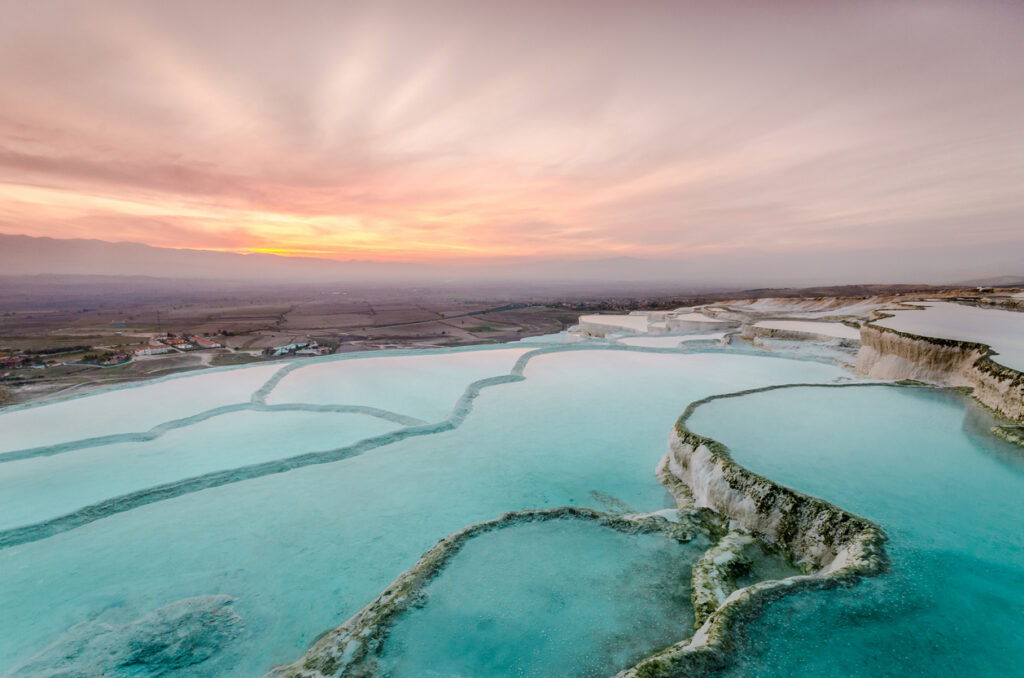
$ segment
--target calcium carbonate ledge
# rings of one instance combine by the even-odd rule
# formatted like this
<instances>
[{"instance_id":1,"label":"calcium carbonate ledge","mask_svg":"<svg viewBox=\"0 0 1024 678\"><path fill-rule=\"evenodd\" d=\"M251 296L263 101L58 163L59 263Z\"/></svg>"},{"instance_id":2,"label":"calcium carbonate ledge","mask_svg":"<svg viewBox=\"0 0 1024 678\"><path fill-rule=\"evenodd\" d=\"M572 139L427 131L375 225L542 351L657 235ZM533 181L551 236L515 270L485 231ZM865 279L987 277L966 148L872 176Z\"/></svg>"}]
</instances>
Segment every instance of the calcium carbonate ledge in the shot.
<instances>
[{"instance_id":1,"label":"calcium carbonate ledge","mask_svg":"<svg viewBox=\"0 0 1024 678\"><path fill-rule=\"evenodd\" d=\"M69 452L115 444L147 442L154 440L172 431L189 427L216 417L245 411L260 412L299 412L353 414L365 415L407 427L427 425L422 419L370 406L294 403L268 405L261 401L225 405L182 418L164 422L144 431L113 434L30 448L24 448L0 453L0 463L16 461L38 457L52 456Z\"/></svg>"},{"instance_id":2,"label":"calcium carbonate ledge","mask_svg":"<svg viewBox=\"0 0 1024 678\"><path fill-rule=\"evenodd\" d=\"M489 350L494 350L497 346L514 347L513 344L498 345L494 344L473 344L474 345L430 348L376 349L289 360L272 360L233 365L211 367L199 366L154 378L123 382L101 387L85 392L54 396L31 402L0 406L0 415L28 409L33 409L127 389L142 388L156 384L180 379L263 367L277 364L282 366L273 373L263 385L252 394L251 399L254 403L264 402L270 391L286 376L292 371L322 363L350 360L427 355L444 355ZM541 347L547 344L539 343Z\"/></svg>"},{"instance_id":3,"label":"calcium carbonate ledge","mask_svg":"<svg viewBox=\"0 0 1024 678\"><path fill-rule=\"evenodd\" d=\"M326 678L336 676L376 676L377 658L392 625L402 613L420 602L425 588L441 571L470 539L490 531L527 523L555 520L578 520L587 521L628 534L663 533L681 543L689 542L702 535L717 536L722 532L722 525L711 512L693 509L678 512L678 521L671 521L659 516L645 515L619 517L580 507L562 507L553 509L520 511L507 513L494 520L473 524L442 539L421 557L413 567L402 574L373 601L340 626L322 635L296 663L273 669L266 678Z\"/></svg>"},{"instance_id":4,"label":"calcium carbonate ledge","mask_svg":"<svg viewBox=\"0 0 1024 678\"><path fill-rule=\"evenodd\" d=\"M764 338L799 341L814 341L821 342L844 348L857 348L861 344L858 340L839 337L823 333L816 333L809 329L805 330L758 327L756 323L774 320L793 320L793 318L759 318L752 322L744 323L741 327L740 336L753 342L758 338ZM803 322L820 322L824 325L833 324L840 324L850 327L854 326L849 323L828 323L821 321L803 320Z\"/></svg>"},{"instance_id":5,"label":"calcium carbonate ledge","mask_svg":"<svg viewBox=\"0 0 1024 678\"><path fill-rule=\"evenodd\" d=\"M738 583L738 578L750 572L756 552L765 550L765 544L745 531L733 529L729 531L717 544L710 548L692 569L691 584L691 600L695 617L695 628L699 629L733 592L742 587Z\"/></svg>"},{"instance_id":6,"label":"calcium carbonate ledge","mask_svg":"<svg viewBox=\"0 0 1024 678\"><path fill-rule=\"evenodd\" d=\"M973 397L984 405L1024 425L1024 373L994 361L990 357L998 354L990 346L982 343L950 339L927 337L873 324L874 321L894 316L881 313L877 318L861 327L861 349L858 356L857 371L871 378L920 380L950 386L971 388ZM1013 427L997 427L992 432L1010 441L1021 440L1021 432Z\"/></svg>"},{"instance_id":7,"label":"calcium carbonate ledge","mask_svg":"<svg viewBox=\"0 0 1024 678\"><path fill-rule=\"evenodd\" d=\"M363 352L319 357L300 362L287 363L277 370L258 388L252 393L248 401L226 404L180 418L163 422L143 431L126 432L73 440L47 445L0 452L0 463L53 455L112 444L131 442L146 442L161 436L169 431L187 427L214 417L242 411L303 411L365 414L383 419L405 426L421 426L429 423L415 417L370 406L297 403L266 404L266 399L283 378L295 370L322 362L374 357L404 357L418 354L416 350L396 350L392 351ZM0 415L26 409L30 409L130 388L138 388L165 381L199 375L199 370L171 375L140 383L121 384L92 392L35 403L0 407ZM494 346L472 346L446 350L422 350L423 354L441 355L483 350L493 350ZM532 350L522 356L513 369L520 375L527 359L533 355L562 350L558 345ZM201 374L223 371L251 368L252 364L204 369ZM591 349L613 348L602 343L587 346ZM630 350L658 352L662 349L643 349L634 347ZM508 378L508 374L497 378Z\"/></svg>"},{"instance_id":8,"label":"calcium carbonate ledge","mask_svg":"<svg viewBox=\"0 0 1024 678\"><path fill-rule=\"evenodd\" d=\"M880 574L889 567L884 545L887 536L879 526L823 500L796 491L750 471L734 461L723 443L692 432L685 424L697 408L710 401L793 387L842 388L864 387L864 384L798 384L762 388L715 396L692 402L677 422L670 438L670 449L659 466L657 474L681 506L709 507L740 528L721 541L694 569L693 599L698 622L704 621L693 637L670 647L618 674L615 678L673 678L702 675L725 667L736 653L739 627L746 621L758 617L768 603L797 591L852 585L862 577ZM765 581L730 592L730 570L749 542L742 532L779 546L808 573L779 580Z\"/></svg>"},{"instance_id":9,"label":"calcium carbonate ledge","mask_svg":"<svg viewBox=\"0 0 1024 678\"><path fill-rule=\"evenodd\" d=\"M676 498L681 520L676 524L651 515L616 517L576 507L509 513L494 521L474 524L443 539L376 599L342 625L326 633L295 663L272 670L267 678L319 678L376 675L375 657L396 617L418 601L418 595L468 539L487 531L527 521L573 518L593 520L620 531L667 531L681 541L691 540L698 531L718 540L691 571L692 593L697 630L693 637L682 641L618 674L619 678L669 678L703 674L726 665L735 651L738 624L758 616L766 603L796 591L850 585L862 577L885 572L888 563L884 548L885 535L880 527L820 499L804 495L751 472L732 460L725 445L692 432L684 424L698 406L714 400L783 388L802 387L853 387L865 384L800 384L760 388L706 398L692 403L676 424L669 452L656 469L659 479ZM798 562L808 574L760 583L736 590L736 573L755 548L765 551L765 541L780 548L790 560ZM726 533L722 518L733 521L733 529Z\"/></svg>"},{"instance_id":10,"label":"calcium carbonate ledge","mask_svg":"<svg viewBox=\"0 0 1024 678\"><path fill-rule=\"evenodd\" d=\"M372 351L326 356L285 364L251 395L249 401L227 404L181 418L160 423L147 430L104 435L41 446L0 452L0 463L53 455L112 444L150 441L170 431L190 426L221 415L244 411L297 411L365 414L405 426L416 427L428 424L421 419L400 413L369 406L296 403L267 404L266 399L283 378L297 369L314 366L318 362L374 357L398 357L418 355L417 349L386 351ZM714 347L697 340L679 348L639 347L610 342L590 341L574 345L551 344L523 353L508 374L485 378L469 386L449 416L455 416L465 405L465 401L475 386L490 385L493 379L502 383L521 380L527 363L539 355L581 350L622 350L640 353L664 354L695 353L724 353L779 358L788 358L760 348ZM35 403L0 407L0 415L7 413L129 388L138 388L163 381L197 375L199 370L157 378L143 383L121 384L89 393ZM494 349L494 345L478 346L451 349L423 350L426 354L449 354ZM252 364L204 369L202 373L250 368ZM834 361L815 356L807 356L799 359L833 365Z\"/></svg>"},{"instance_id":11,"label":"calcium carbonate ledge","mask_svg":"<svg viewBox=\"0 0 1024 678\"><path fill-rule=\"evenodd\" d=\"M302 453L289 457L212 472L142 489L96 502L66 514L41 521L0 531L0 549L40 540L146 505L183 496L191 493L315 465L334 463L355 457L412 437L426 436L453 430L460 426L472 410L474 402L484 389L525 380L525 368L532 359L542 355L587 350L618 351L652 354L679 354L678 350L596 343L592 344L554 345L529 351L520 356L509 373L477 380L468 385L450 413L438 422L406 426L394 431L364 439L343 447ZM273 411L282 406L262 404L278 380L271 377L273 384L261 386L249 403L228 405L189 417L159 425L149 432L119 434L64 443L55 446L10 452L7 458L0 457L0 461L10 461L37 456L45 456L112 443L149 440L171 429L182 428L216 416L240 410ZM341 411L371 414L367 409L354 406L323 406L329 408L339 407ZM388 413L383 417L398 422L394 417L405 417L397 413ZM377 417L386 411L378 410ZM286 403L285 408L295 407Z\"/></svg>"}]
</instances>

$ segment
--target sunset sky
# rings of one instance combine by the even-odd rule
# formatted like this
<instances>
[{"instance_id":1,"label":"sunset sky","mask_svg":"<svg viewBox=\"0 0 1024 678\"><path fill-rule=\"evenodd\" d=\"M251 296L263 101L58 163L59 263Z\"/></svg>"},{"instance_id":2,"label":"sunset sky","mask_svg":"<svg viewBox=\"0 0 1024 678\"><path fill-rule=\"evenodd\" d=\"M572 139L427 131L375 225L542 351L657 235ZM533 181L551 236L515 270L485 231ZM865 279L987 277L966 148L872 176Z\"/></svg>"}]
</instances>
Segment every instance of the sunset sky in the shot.
<instances>
[{"instance_id":1,"label":"sunset sky","mask_svg":"<svg viewBox=\"0 0 1024 678\"><path fill-rule=\"evenodd\" d=\"M940 261L1024 254L1024 2L967 2L625 2L66 2L6 0L0 10L0 232L138 242L167 247L279 252L336 258L423 261L475 261L510 258L745 256L765 252L823 255L927 247Z\"/></svg>"}]
</instances>

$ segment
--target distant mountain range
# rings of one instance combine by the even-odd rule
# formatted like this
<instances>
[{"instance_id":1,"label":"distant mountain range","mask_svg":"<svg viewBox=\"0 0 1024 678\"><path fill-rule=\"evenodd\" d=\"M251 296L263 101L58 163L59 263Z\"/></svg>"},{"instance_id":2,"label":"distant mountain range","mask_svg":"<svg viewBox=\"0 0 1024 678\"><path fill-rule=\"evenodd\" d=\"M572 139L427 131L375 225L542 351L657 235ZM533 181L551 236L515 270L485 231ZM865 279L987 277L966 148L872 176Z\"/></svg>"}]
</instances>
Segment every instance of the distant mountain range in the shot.
<instances>
[{"instance_id":1,"label":"distant mountain range","mask_svg":"<svg viewBox=\"0 0 1024 678\"><path fill-rule=\"evenodd\" d=\"M676 262L648 260L625 257L588 260L501 262L485 265L449 265L401 262L384 262L296 257L260 253L246 254L201 250L163 248L130 242L112 242L90 239L63 239L0 234L0 275L38 275L42 274L128 276L306 282L333 281L388 282L502 280L541 282L564 281L664 281L681 282L694 277Z\"/></svg>"},{"instance_id":2,"label":"distant mountain range","mask_svg":"<svg viewBox=\"0 0 1024 678\"><path fill-rule=\"evenodd\" d=\"M1013 287L1024 286L1024 276L1014 276L1000 276L962 281L955 284L970 287L981 286L990 287Z\"/></svg>"},{"instance_id":3,"label":"distant mountain range","mask_svg":"<svg viewBox=\"0 0 1024 678\"><path fill-rule=\"evenodd\" d=\"M292 279L306 281L379 275L416 274L416 264L387 264L353 261L342 262L315 258L295 258L266 254L243 254L202 250L161 248L132 242L112 242L90 239L62 239L0 234L0 271L7 275L24 275L45 274L143 276L170 278L239 279Z\"/></svg>"},{"instance_id":4,"label":"distant mountain range","mask_svg":"<svg viewBox=\"0 0 1024 678\"><path fill-rule=\"evenodd\" d=\"M566 283L593 286L595 291L606 286L633 283L681 285L694 292L704 289L749 289L767 286L851 285L865 282L893 284L914 283L973 286L1024 285L1024 276L1005 276L971 279L958 284L951 281L1001 266L986 253L963 258L983 263L957 271L946 270L934 259L919 252L909 253L886 249L845 253L843 258L795 252L754 252L658 259L627 257L588 259L503 260L484 264L449 264L320 259L259 253L247 254L201 250L162 248L131 242L113 242L91 239L66 239L0 234L0 275L143 276L157 278L311 283L334 282L384 283L440 283L509 282L537 284Z\"/></svg>"}]
</instances>

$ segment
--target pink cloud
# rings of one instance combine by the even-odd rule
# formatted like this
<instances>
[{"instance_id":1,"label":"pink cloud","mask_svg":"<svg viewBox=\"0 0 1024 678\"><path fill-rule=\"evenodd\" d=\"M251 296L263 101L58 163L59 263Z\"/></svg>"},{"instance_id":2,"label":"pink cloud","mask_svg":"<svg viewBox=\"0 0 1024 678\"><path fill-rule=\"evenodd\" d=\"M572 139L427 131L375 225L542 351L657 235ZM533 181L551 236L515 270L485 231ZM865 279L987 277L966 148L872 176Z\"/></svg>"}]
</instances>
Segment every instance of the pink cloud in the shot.
<instances>
[{"instance_id":1,"label":"pink cloud","mask_svg":"<svg viewBox=\"0 0 1024 678\"><path fill-rule=\"evenodd\" d=\"M228 3L24 3L13 7L0 29L0 190L4 228L40 235L68 234L169 245L225 249L286 248L383 258L651 254L737 251L745 248L837 252L892 243L936 242L952 259L973 231L996 247L1021 246L1020 224L1005 215L1024 215L1024 78L1019 7L1011 3L868 3L540 3L314 3L237 8Z\"/></svg>"}]
</instances>

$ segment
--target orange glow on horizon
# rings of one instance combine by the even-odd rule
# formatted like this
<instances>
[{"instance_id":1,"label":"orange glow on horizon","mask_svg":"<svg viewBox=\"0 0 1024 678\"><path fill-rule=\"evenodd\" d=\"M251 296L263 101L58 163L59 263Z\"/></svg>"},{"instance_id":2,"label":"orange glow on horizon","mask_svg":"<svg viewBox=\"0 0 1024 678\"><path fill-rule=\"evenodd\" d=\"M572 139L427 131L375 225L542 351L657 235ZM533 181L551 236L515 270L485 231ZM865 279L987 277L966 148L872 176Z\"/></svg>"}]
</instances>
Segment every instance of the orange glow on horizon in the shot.
<instances>
[{"instance_id":1,"label":"orange glow on horizon","mask_svg":"<svg viewBox=\"0 0 1024 678\"><path fill-rule=\"evenodd\" d=\"M715 3L652 3L644 10L620 3L466 3L446 9L415 2L383 3L272 3L240 11L226 3L65 3L10 3L0 37L0 233L136 242L161 247L332 259L457 263L522 259L672 258L784 251L796 257L935 243L952 262L963 248L984 241L995 253L1019 251L1021 238L1024 83L1018 9L1007 4L965 3L938 13L907 3L814 3L796 13L745 2L726 12Z\"/></svg>"}]
</instances>

